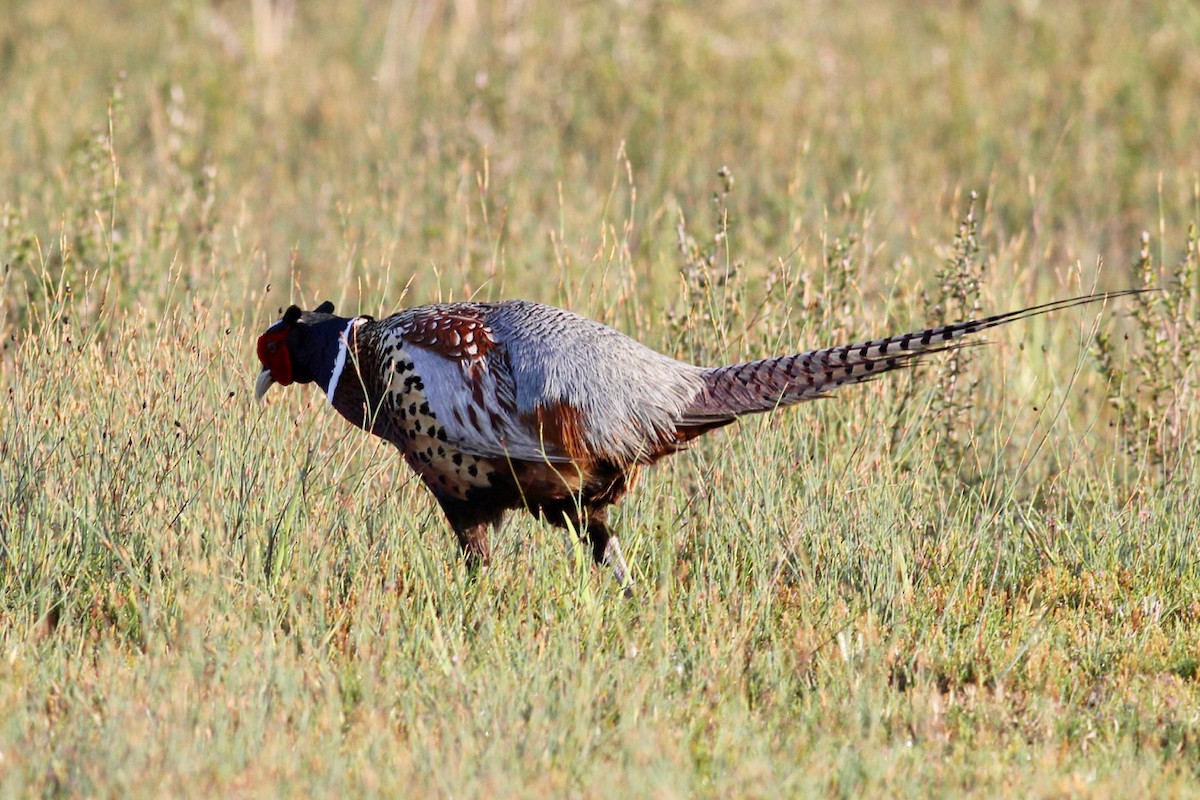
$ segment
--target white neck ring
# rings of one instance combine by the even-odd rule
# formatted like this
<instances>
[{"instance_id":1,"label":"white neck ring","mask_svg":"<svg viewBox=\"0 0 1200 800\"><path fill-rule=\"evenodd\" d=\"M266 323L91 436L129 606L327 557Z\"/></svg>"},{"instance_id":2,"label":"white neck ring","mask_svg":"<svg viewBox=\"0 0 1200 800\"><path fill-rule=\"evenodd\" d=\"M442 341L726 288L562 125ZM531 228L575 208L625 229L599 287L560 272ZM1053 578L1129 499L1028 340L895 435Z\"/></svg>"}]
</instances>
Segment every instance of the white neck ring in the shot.
<instances>
[{"instance_id":1,"label":"white neck ring","mask_svg":"<svg viewBox=\"0 0 1200 800\"><path fill-rule=\"evenodd\" d=\"M339 347L326 392L329 403L333 403L336 390L345 366L349 345L349 341L352 330L356 324L361 321L358 317L349 321L344 331L339 337Z\"/></svg>"}]
</instances>

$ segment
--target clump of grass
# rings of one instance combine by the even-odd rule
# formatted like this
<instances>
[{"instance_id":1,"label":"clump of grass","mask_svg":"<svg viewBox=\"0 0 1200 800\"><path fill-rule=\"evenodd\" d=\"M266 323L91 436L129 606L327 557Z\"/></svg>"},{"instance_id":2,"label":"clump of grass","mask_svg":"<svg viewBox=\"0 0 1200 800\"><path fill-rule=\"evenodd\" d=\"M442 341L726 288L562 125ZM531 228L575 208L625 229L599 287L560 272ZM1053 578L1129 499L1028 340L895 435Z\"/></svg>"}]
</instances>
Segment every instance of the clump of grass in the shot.
<instances>
[{"instance_id":1,"label":"clump of grass","mask_svg":"<svg viewBox=\"0 0 1200 800\"><path fill-rule=\"evenodd\" d=\"M891 439L894 450L903 436L904 409L908 408L918 395L927 391L931 399L924 413L929 421L926 429L936 442L931 451L938 473L946 477L958 476L967 450L973 444L980 421L973 413L981 378L978 372L968 370L968 355L962 350L955 351L932 361L907 381L894 406ZM978 195L972 190L967 197L967 207L959 222L949 253L934 275L936 286L931 295L923 289L920 293L928 325L968 319L979 316L982 311L982 289L987 263L979 242Z\"/></svg>"},{"instance_id":2,"label":"clump of grass","mask_svg":"<svg viewBox=\"0 0 1200 800\"><path fill-rule=\"evenodd\" d=\"M1189 224L1182 253L1171 266L1153 256L1149 231L1141 234L1139 256L1132 267L1141 287L1152 291L1137 296L1131 316L1131 335L1136 337L1132 351L1118 347L1110 332L1098 331L1094 346L1100 368L1112 392L1109 400L1116 412L1114 423L1127 452L1138 462L1152 468L1166 480L1187 479L1200 451L1196 430L1197 371L1200 367L1200 262L1196 222Z\"/></svg>"},{"instance_id":3,"label":"clump of grass","mask_svg":"<svg viewBox=\"0 0 1200 800\"><path fill-rule=\"evenodd\" d=\"M972 318L982 312L981 291L986 264L979 245L978 195L972 190L968 196L966 210L958 226L949 255L935 274L936 288L933 297L922 297L931 319L949 321ZM973 435L974 424L970 418L980 378L965 375L965 356L962 350L956 350L943 359L939 359L932 375L934 387L932 411L939 444L934 456L943 460L943 465L961 462L964 448Z\"/></svg>"},{"instance_id":4,"label":"clump of grass","mask_svg":"<svg viewBox=\"0 0 1200 800\"><path fill-rule=\"evenodd\" d=\"M734 175L726 165L718 169L719 188L712 192L709 206L710 220L703 233L694 233L682 209L678 210L678 222L676 228L676 244L681 261L679 273L682 292L679 309L668 314L668 319L677 336L686 334L699 362L716 361L728 356L731 340L745 323L744 308L745 292L744 265L730 257L730 235L733 224L731 203L734 184Z\"/></svg>"}]
</instances>

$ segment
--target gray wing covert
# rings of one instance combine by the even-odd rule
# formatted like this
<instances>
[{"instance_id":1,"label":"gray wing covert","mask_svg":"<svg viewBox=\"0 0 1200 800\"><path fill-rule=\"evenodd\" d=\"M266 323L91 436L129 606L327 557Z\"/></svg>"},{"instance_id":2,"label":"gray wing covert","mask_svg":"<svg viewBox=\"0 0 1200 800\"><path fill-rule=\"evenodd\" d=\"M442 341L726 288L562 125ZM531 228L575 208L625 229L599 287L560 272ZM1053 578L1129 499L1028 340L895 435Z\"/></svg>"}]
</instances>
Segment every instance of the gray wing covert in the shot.
<instances>
[{"instance_id":1,"label":"gray wing covert","mask_svg":"<svg viewBox=\"0 0 1200 800\"><path fill-rule=\"evenodd\" d=\"M677 424L683 412L702 389L701 369L657 352L607 326L562 309L526 301L510 301L490 307L485 320L505 349L518 413L538 426L541 438L561 441L563 451L575 454L582 450L591 456L627 463L652 460L662 447L678 443Z\"/></svg>"}]
</instances>

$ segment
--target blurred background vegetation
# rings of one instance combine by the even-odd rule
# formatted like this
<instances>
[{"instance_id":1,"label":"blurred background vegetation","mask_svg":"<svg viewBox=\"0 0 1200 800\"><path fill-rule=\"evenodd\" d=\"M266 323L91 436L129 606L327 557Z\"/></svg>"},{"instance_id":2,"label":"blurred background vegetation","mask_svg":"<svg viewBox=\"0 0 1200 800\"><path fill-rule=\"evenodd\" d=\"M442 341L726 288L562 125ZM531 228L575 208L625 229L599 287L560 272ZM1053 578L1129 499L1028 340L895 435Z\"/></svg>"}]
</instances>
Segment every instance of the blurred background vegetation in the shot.
<instances>
[{"instance_id":1,"label":"blurred background vegetation","mask_svg":"<svg viewBox=\"0 0 1200 800\"><path fill-rule=\"evenodd\" d=\"M982 196L984 248L998 263L996 285L1021 284L1025 296L1057 290L1077 266L1090 286L1100 257L1109 265L1102 286L1128 284L1143 230L1151 230L1156 252L1174 257L1196 208L1200 11L1191 3L927 3L847 9L836 3L303 3L258 1L247 3L17 3L0 23L0 80L5 262L18 272L4 301L10 315L26 301L21 287L41 275L102 276L114 303L160 309L183 292L227 308L241 321L261 323L255 300L271 282L279 305L288 293L394 308L411 280L412 302L470 294L597 302L586 288L612 271L665 307L678 295L678 226L699 237L711 229L709 202L723 166L736 175L735 258L759 279L785 260L821 280L823 251L841 239L856 263L858 288L874 302L924 278L952 233L971 190Z\"/></svg>"}]
</instances>

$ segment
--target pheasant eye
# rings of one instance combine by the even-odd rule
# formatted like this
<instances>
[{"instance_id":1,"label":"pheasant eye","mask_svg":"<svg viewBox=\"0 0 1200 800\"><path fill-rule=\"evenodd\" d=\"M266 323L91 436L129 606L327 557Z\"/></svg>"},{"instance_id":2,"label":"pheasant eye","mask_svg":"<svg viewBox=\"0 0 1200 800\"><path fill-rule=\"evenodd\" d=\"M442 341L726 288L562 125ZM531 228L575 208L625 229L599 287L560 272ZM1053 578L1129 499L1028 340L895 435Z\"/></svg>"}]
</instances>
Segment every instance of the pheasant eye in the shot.
<instances>
[{"instance_id":1,"label":"pheasant eye","mask_svg":"<svg viewBox=\"0 0 1200 800\"><path fill-rule=\"evenodd\" d=\"M279 347L279 342L275 341L272 341L267 344L267 350L269 353L273 353L277 351Z\"/></svg>"}]
</instances>

